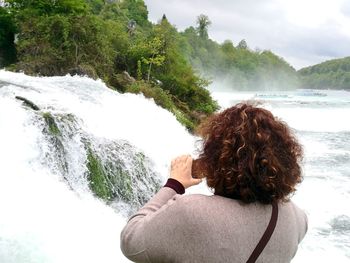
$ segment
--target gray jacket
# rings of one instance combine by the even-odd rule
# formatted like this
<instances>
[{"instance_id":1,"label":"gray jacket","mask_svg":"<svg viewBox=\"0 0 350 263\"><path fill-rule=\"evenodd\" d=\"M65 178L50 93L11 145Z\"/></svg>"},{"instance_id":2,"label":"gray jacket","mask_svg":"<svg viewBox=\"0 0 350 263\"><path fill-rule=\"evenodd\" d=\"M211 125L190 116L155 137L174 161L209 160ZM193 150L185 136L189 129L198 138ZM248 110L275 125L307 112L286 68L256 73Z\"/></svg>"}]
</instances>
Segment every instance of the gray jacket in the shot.
<instances>
[{"instance_id":1,"label":"gray jacket","mask_svg":"<svg viewBox=\"0 0 350 263\"><path fill-rule=\"evenodd\" d=\"M172 188L164 187L142 208L134 215L130 219L121 234L121 248L125 256L136 262L203 262L246 262L265 231L271 217L272 206L258 203L244 204L239 201L215 195L211 196L201 195L178 195ZM276 228L269 242L256 262L290 262L296 253L299 244L307 232L307 218L304 212L291 202L278 203L279 213Z\"/></svg>"}]
</instances>

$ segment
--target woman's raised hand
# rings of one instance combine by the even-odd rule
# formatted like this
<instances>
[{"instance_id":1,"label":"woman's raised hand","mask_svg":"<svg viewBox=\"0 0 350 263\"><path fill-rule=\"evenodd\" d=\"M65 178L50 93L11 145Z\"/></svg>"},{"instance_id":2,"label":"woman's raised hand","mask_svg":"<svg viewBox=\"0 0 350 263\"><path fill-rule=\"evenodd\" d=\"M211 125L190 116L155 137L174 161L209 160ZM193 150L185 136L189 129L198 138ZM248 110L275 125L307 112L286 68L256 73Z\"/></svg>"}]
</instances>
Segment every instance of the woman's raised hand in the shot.
<instances>
[{"instance_id":1,"label":"woman's raised hand","mask_svg":"<svg viewBox=\"0 0 350 263\"><path fill-rule=\"evenodd\" d=\"M202 180L193 178L191 173L192 165L192 157L189 155L182 155L172 160L171 165L170 178L174 179L180 182L184 187L185 188L187 188L191 186L199 184Z\"/></svg>"}]
</instances>

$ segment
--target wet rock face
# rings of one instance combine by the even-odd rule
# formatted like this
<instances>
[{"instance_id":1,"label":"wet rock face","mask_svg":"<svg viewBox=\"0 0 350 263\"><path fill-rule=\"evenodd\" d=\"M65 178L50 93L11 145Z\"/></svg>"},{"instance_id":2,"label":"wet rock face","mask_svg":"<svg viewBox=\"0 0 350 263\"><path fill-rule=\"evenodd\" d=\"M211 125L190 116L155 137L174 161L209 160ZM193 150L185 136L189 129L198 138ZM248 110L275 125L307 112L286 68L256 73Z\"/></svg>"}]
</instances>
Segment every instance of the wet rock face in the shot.
<instances>
[{"instance_id":1,"label":"wet rock face","mask_svg":"<svg viewBox=\"0 0 350 263\"><path fill-rule=\"evenodd\" d=\"M153 168L153 164L149 158L142 152L125 140L111 140L96 137L90 134L83 129L83 122L72 114L63 113L59 113L49 110L44 112L33 102L23 97L16 96L16 99L22 102L25 107L28 111L32 111L34 118L34 122L42 128L43 140L41 143L42 153L42 163L45 163L52 173L61 176L70 189L79 192L79 188L84 185L97 197L109 204L113 205L117 202L127 203L129 211L134 211L146 203L161 187L161 182L160 178Z\"/></svg>"},{"instance_id":2,"label":"wet rock face","mask_svg":"<svg viewBox=\"0 0 350 263\"><path fill-rule=\"evenodd\" d=\"M20 96L18 96L14 97L18 100L23 101L23 105L30 108L35 111L39 111L40 109L36 104L28 99L25 98Z\"/></svg>"},{"instance_id":3,"label":"wet rock face","mask_svg":"<svg viewBox=\"0 0 350 263\"><path fill-rule=\"evenodd\" d=\"M57 125L55 120L51 114L49 113L44 113L43 115L46 125L47 123L48 132L52 134L53 135L60 135L60 131Z\"/></svg>"},{"instance_id":4,"label":"wet rock face","mask_svg":"<svg viewBox=\"0 0 350 263\"><path fill-rule=\"evenodd\" d=\"M98 145L98 150L93 150L90 145L87 149L87 155L88 179L91 190L99 197L106 201L119 200L127 203L136 208L141 206L150 199L155 192L159 190L160 186L160 181L157 175L152 169L152 163L143 153L138 151L127 142L123 141L117 142L104 142Z\"/></svg>"},{"instance_id":5,"label":"wet rock face","mask_svg":"<svg viewBox=\"0 0 350 263\"><path fill-rule=\"evenodd\" d=\"M161 187L161 181L159 176L153 171L153 164L149 158L142 152L138 150L128 142L123 140L114 141L101 138L97 138L85 132L81 127L81 123L71 114L57 114L46 112L37 116L42 119L43 127L43 134L46 136L47 150L43 157L54 172L60 174L72 190L76 190L75 183L86 180L86 184L90 189L94 195L108 203L121 201L130 205L130 210L134 210L140 207L150 199ZM74 157L78 161L71 161ZM78 170L75 166L79 165Z\"/></svg>"}]
</instances>

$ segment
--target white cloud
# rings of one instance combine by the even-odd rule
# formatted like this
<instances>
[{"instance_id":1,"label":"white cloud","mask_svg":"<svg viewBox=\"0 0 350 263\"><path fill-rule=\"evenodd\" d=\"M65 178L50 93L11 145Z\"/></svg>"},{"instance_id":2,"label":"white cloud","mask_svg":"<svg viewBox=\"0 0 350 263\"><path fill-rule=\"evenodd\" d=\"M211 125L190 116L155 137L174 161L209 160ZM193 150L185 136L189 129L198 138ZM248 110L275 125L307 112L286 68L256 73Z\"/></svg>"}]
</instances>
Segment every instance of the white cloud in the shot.
<instances>
[{"instance_id":1,"label":"white cloud","mask_svg":"<svg viewBox=\"0 0 350 263\"><path fill-rule=\"evenodd\" d=\"M332 20L337 17L340 13L339 8L343 1L344 0L334 0L330 1L318 0L289 0L283 1L281 0L280 3L286 12L287 19L290 23L301 27L310 28L317 28L326 22Z\"/></svg>"},{"instance_id":2,"label":"white cloud","mask_svg":"<svg viewBox=\"0 0 350 263\"><path fill-rule=\"evenodd\" d=\"M178 29L182 30L189 26L194 25L197 16L202 13L207 14L212 22L209 32L210 37L219 42L229 39L236 43L245 38L251 48L269 49L283 57L296 68L300 68L334 58L350 56L350 6L349 1L343 0L266 0L262 1L244 0L237 0L233 1L223 0L212 1L208 0L166 0L146 0L150 15L150 19L155 22L165 13L171 23L176 25Z\"/></svg>"}]
</instances>

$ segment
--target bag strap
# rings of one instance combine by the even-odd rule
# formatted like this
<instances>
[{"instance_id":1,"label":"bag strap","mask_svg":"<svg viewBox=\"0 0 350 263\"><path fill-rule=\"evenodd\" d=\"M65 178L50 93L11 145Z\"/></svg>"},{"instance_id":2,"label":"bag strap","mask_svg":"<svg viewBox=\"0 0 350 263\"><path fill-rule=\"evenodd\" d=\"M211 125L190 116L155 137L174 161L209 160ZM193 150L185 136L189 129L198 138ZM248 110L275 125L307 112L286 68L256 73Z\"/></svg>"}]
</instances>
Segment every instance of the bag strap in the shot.
<instances>
[{"instance_id":1,"label":"bag strap","mask_svg":"<svg viewBox=\"0 0 350 263\"><path fill-rule=\"evenodd\" d=\"M248 263L254 263L260 255L266 246L270 239L275 229L278 217L278 207L277 202L274 201L272 204L272 213L271 218L266 230L265 231L259 242L252 253L247 262Z\"/></svg>"}]
</instances>

